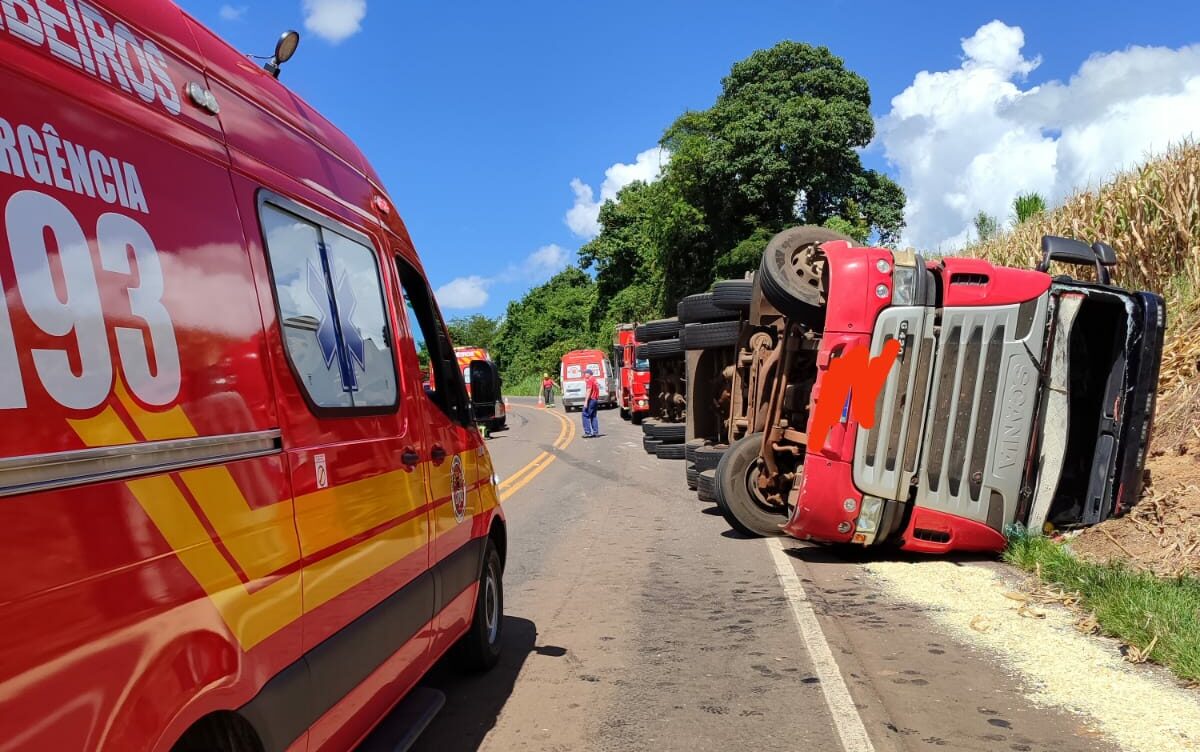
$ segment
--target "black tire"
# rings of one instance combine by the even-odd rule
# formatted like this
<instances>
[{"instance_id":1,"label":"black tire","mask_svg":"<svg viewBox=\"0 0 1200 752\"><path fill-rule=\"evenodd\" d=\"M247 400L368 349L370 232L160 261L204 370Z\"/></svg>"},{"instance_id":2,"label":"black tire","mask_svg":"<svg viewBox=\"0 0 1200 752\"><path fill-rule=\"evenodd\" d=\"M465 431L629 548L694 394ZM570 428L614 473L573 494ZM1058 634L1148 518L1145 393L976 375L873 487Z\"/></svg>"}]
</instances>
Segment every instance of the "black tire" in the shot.
<instances>
[{"instance_id":1,"label":"black tire","mask_svg":"<svg viewBox=\"0 0 1200 752\"><path fill-rule=\"evenodd\" d=\"M686 435L686 424L682 423L658 423L656 422L644 430L647 435L664 443L677 444L682 444Z\"/></svg>"},{"instance_id":2,"label":"black tire","mask_svg":"<svg viewBox=\"0 0 1200 752\"><path fill-rule=\"evenodd\" d=\"M699 470L716 470L721 458L728 448L725 444L717 446L706 446L697 448L693 454L695 464Z\"/></svg>"},{"instance_id":3,"label":"black tire","mask_svg":"<svg viewBox=\"0 0 1200 752\"><path fill-rule=\"evenodd\" d=\"M659 423L658 419L652 418L645 418L641 425L642 431L644 436L650 436L650 432L653 428L653 427Z\"/></svg>"},{"instance_id":4,"label":"black tire","mask_svg":"<svg viewBox=\"0 0 1200 752\"><path fill-rule=\"evenodd\" d=\"M640 343L647 343L667 339L672 339L677 337L682 325L678 318L671 318L659 320L650 321L635 327L635 339Z\"/></svg>"},{"instance_id":5,"label":"black tire","mask_svg":"<svg viewBox=\"0 0 1200 752\"><path fill-rule=\"evenodd\" d=\"M678 320L685 324L701 322L724 321L737 317L737 313L714 305L713 293L700 293L684 297L677 306Z\"/></svg>"},{"instance_id":6,"label":"black tire","mask_svg":"<svg viewBox=\"0 0 1200 752\"><path fill-rule=\"evenodd\" d=\"M645 451L649 454L657 455L657 450L661 443L659 440L648 437L643 437L642 442L644 451Z\"/></svg>"},{"instance_id":7,"label":"black tire","mask_svg":"<svg viewBox=\"0 0 1200 752\"><path fill-rule=\"evenodd\" d=\"M799 263L796 258L807 248L831 241L852 239L824 227L806 225L787 229L774 236L768 244L761 261L758 277L763 296L781 312L811 325L818 326L824 322L824 262L811 266Z\"/></svg>"},{"instance_id":8,"label":"black tire","mask_svg":"<svg viewBox=\"0 0 1200 752\"><path fill-rule=\"evenodd\" d=\"M685 460L683 443L661 443L657 446L655 451L659 459L670 460Z\"/></svg>"},{"instance_id":9,"label":"black tire","mask_svg":"<svg viewBox=\"0 0 1200 752\"><path fill-rule=\"evenodd\" d=\"M650 360L677 357L683 354L683 348L681 340L677 338L672 338L648 342L640 345L636 349L636 357Z\"/></svg>"},{"instance_id":10,"label":"black tire","mask_svg":"<svg viewBox=\"0 0 1200 752\"><path fill-rule=\"evenodd\" d=\"M644 412L631 412L631 423L634 425L641 425L644 420Z\"/></svg>"},{"instance_id":11,"label":"black tire","mask_svg":"<svg viewBox=\"0 0 1200 752\"><path fill-rule=\"evenodd\" d=\"M713 287L712 300L714 306L729 311L738 313L748 311L751 305L753 290L753 280L726 280L717 282Z\"/></svg>"},{"instance_id":12,"label":"black tire","mask_svg":"<svg viewBox=\"0 0 1200 752\"><path fill-rule=\"evenodd\" d=\"M624 420L628 420L631 418L631 414L629 410L623 407L619 409L619 413L620 417Z\"/></svg>"},{"instance_id":13,"label":"black tire","mask_svg":"<svg viewBox=\"0 0 1200 752\"><path fill-rule=\"evenodd\" d=\"M692 463L688 463L685 469L687 486L691 490L696 490L699 476L699 472Z\"/></svg>"},{"instance_id":14,"label":"black tire","mask_svg":"<svg viewBox=\"0 0 1200 752\"><path fill-rule=\"evenodd\" d=\"M688 350L702 350L732 347L737 344L742 325L740 321L726 321L718 322L687 324L682 335L684 347Z\"/></svg>"},{"instance_id":15,"label":"black tire","mask_svg":"<svg viewBox=\"0 0 1200 752\"><path fill-rule=\"evenodd\" d=\"M494 542L488 537L485 551L472 623L468 631L455 646L457 662L463 669L473 672L482 672L494 667L500 658L504 616L503 603L503 566Z\"/></svg>"},{"instance_id":16,"label":"black tire","mask_svg":"<svg viewBox=\"0 0 1200 752\"><path fill-rule=\"evenodd\" d=\"M763 433L754 433L744 437L733 443L722 457L715 474L715 494L723 515L732 528L745 535L755 537L777 536L782 534L781 525L786 522L786 514L772 512L756 499L756 492L751 488L759 460L763 437Z\"/></svg>"},{"instance_id":17,"label":"black tire","mask_svg":"<svg viewBox=\"0 0 1200 752\"><path fill-rule=\"evenodd\" d=\"M686 442L685 447L685 459L691 464L695 464L695 454L697 449L706 445L708 441L705 439L693 439Z\"/></svg>"},{"instance_id":18,"label":"black tire","mask_svg":"<svg viewBox=\"0 0 1200 752\"><path fill-rule=\"evenodd\" d=\"M698 473L697 480L697 495L700 500L710 502L717 502L715 491L715 470L705 470Z\"/></svg>"}]
</instances>

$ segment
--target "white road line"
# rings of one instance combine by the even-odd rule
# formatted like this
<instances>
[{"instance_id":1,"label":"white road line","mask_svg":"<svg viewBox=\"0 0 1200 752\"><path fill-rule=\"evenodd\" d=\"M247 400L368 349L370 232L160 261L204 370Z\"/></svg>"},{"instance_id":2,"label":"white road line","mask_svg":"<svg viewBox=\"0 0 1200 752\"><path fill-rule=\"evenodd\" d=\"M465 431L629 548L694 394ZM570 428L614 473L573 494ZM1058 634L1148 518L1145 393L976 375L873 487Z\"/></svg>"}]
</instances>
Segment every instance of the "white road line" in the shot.
<instances>
[{"instance_id":1,"label":"white road line","mask_svg":"<svg viewBox=\"0 0 1200 752\"><path fill-rule=\"evenodd\" d=\"M792 609L800 635L803 640L820 683L827 706L831 713L844 752L874 752L873 746L827 642L791 560L778 537L767 541L785 595Z\"/></svg>"}]
</instances>

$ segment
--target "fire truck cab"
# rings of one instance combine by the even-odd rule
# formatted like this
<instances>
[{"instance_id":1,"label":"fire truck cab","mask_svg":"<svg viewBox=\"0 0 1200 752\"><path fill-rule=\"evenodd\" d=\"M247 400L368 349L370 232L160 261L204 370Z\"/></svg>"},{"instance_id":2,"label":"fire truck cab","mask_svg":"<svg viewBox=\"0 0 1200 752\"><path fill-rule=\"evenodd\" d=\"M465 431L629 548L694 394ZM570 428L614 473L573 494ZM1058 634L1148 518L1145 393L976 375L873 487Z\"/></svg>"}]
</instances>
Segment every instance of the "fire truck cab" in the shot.
<instances>
[{"instance_id":1,"label":"fire truck cab","mask_svg":"<svg viewBox=\"0 0 1200 752\"><path fill-rule=\"evenodd\" d=\"M347 137L277 80L278 66L264 71L169 1L137 0L21 2L0 9L0 481L0 740L13 752L212 750L216 752L349 750L364 740L398 703L420 715L438 705L433 692L409 692L434 662L451 650L474 669L496 663L501 642L506 531L488 451L474 422L461 370L409 234L366 158ZM430 353L430 387L423 386L416 342L423 339Z\"/></svg>"},{"instance_id":2,"label":"fire truck cab","mask_svg":"<svg viewBox=\"0 0 1200 752\"><path fill-rule=\"evenodd\" d=\"M456 347L454 351L465 382L467 393L471 397L476 421L487 425L493 431L505 429L507 422L507 406L502 395L502 383L489 352L485 348L471 347ZM482 362L493 366L481 371L476 362Z\"/></svg>"},{"instance_id":3,"label":"fire truck cab","mask_svg":"<svg viewBox=\"0 0 1200 752\"><path fill-rule=\"evenodd\" d=\"M619 375L620 400L619 405L622 417L631 420L635 425L640 424L650 411L649 387L650 381L650 363L648 359L637 357L637 342L635 334L636 324L620 324L616 326L613 349Z\"/></svg>"}]
</instances>

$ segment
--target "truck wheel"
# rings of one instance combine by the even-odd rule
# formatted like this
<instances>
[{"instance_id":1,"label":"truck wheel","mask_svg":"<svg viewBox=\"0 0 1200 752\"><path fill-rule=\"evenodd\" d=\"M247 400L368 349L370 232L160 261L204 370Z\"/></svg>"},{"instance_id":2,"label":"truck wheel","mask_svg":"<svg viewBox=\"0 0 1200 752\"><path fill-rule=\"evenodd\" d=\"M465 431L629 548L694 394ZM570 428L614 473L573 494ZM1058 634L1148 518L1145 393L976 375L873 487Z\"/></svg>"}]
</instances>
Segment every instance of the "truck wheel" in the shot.
<instances>
[{"instance_id":1,"label":"truck wheel","mask_svg":"<svg viewBox=\"0 0 1200 752\"><path fill-rule=\"evenodd\" d=\"M694 461L698 470L716 470L721 458L728 449L729 446L719 445L717 446L705 446L699 447L693 451Z\"/></svg>"},{"instance_id":2,"label":"truck wheel","mask_svg":"<svg viewBox=\"0 0 1200 752\"><path fill-rule=\"evenodd\" d=\"M656 447L655 452L659 459L672 460L684 460L684 448L682 444L676 443L661 443Z\"/></svg>"},{"instance_id":3,"label":"truck wheel","mask_svg":"<svg viewBox=\"0 0 1200 752\"><path fill-rule=\"evenodd\" d=\"M695 454L697 449L707 445L707 439L698 438L696 439L688 440L685 444L685 459L688 461L689 465L694 465L695 461Z\"/></svg>"},{"instance_id":4,"label":"truck wheel","mask_svg":"<svg viewBox=\"0 0 1200 752\"><path fill-rule=\"evenodd\" d=\"M697 496L701 501L716 502L717 500L715 493L715 470L706 470L699 472L697 478Z\"/></svg>"},{"instance_id":5,"label":"truck wheel","mask_svg":"<svg viewBox=\"0 0 1200 752\"><path fill-rule=\"evenodd\" d=\"M718 504L726 520L732 528L746 535L756 537L772 536L782 534L780 526L786 522L786 515L781 511L777 512L763 502L755 486L760 461L759 457L763 434L755 433L744 437L731 445L720 461L715 473L715 492Z\"/></svg>"},{"instance_id":6,"label":"truck wheel","mask_svg":"<svg viewBox=\"0 0 1200 752\"><path fill-rule=\"evenodd\" d=\"M690 351L732 347L737 344L741 329L741 321L726 321L722 322L697 323L686 325L682 336L685 349Z\"/></svg>"},{"instance_id":7,"label":"truck wheel","mask_svg":"<svg viewBox=\"0 0 1200 752\"><path fill-rule=\"evenodd\" d=\"M815 326L823 323L826 290L824 281L825 261L818 248L820 244L830 241L851 239L832 230L817 226L801 226L785 230L775 235L769 243L760 263L759 278L763 296L776 308L786 315Z\"/></svg>"},{"instance_id":8,"label":"truck wheel","mask_svg":"<svg viewBox=\"0 0 1200 752\"><path fill-rule=\"evenodd\" d=\"M644 416L642 412L635 412L637 411L631 413L631 421L633 425L641 425L643 421Z\"/></svg>"},{"instance_id":9,"label":"truck wheel","mask_svg":"<svg viewBox=\"0 0 1200 752\"><path fill-rule=\"evenodd\" d=\"M693 463L688 463L686 469L686 477L687 487L691 490L697 490L699 472Z\"/></svg>"},{"instance_id":10,"label":"truck wheel","mask_svg":"<svg viewBox=\"0 0 1200 752\"><path fill-rule=\"evenodd\" d=\"M640 325L635 330L635 338L640 343L646 343L666 339L676 338L682 325L678 318L665 319L650 321Z\"/></svg>"},{"instance_id":11,"label":"truck wheel","mask_svg":"<svg viewBox=\"0 0 1200 752\"><path fill-rule=\"evenodd\" d=\"M659 421L654 418L646 418L641 425L642 431L645 436L649 437L652 429Z\"/></svg>"},{"instance_id":12,"label":"truck wheel","mask_svg":"<svg viewBox=\"0 0 1200 752\"><path fill-rule=\"evenodd\" d=\"M480 672L492 668L500 658L504 616L503 603L502 564L494 542L488 537L486 546L472 623L467 633L460 639L455 648L459 665L467 671Z\"/></svg>"},{"instance_id":13,"label":"truck wheel","mask_svg":"<svg viewBox=\"0 0 1200 752\"><path fill-rule=\"evenodd\" d=\"M731 312L715 305L713 293L698 293L683 298L677 306L678 320L685 324L700 322L723 321L736 317L736 313Z\"/></svg>"},{"instance_id":14,"label":"truck wheel","mask_svg":"<svg viewBox=\"0 0 1200 752\"><path fill-rule=\"evenodd\" d=\"M649 437L660 440L665 443L682 443L686 435L686 425L682 423L657 423L657 422L646 427L644 431Z\"/></svg>"},{"instance_id":15,"label":"truck wheel","mask_svg":"<svg viewBox=\"0 0 1200 752\"><path fill-rule=\"evenodd\" d=\"M671 338L648 342L637 347L637 357L648 359L661 359L680 356L683 352L682 342L677 338Z\"/></svg>"},{"instance_id":16,"label":"truck wheel","mask_svg":"<svg viewBox=\"0 0 1200 752\"><path fill-rule=\"evenodd\" d=\"M658 447L662 444L660 440L651 438L647 436L644 436L642 442L644 451L650 454L656 455Z\"/></svg>"},{"instance_id":17,"label":"truck wheel","mask_svg":"<svg viewBox=\"0 0 1200 752\"><path fill-rule=\"evenodd\" d=\"M718 282L713 286L712 299L714 306L733 312L739 312L748 311L751 305L753 288L753 280L727 280Z\"/></svg>"}]
</instances>

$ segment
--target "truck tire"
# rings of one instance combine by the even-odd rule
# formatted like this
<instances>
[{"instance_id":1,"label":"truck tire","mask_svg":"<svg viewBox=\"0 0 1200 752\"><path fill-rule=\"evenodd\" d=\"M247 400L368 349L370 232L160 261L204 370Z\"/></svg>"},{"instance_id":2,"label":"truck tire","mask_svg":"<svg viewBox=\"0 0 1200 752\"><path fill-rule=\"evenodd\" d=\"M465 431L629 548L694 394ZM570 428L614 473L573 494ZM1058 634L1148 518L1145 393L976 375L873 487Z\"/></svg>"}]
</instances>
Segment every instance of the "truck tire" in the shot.
<instances>
[{"instance_id":1,"label":"truck tire","mask_svg":"<svg viewBox=\"0 0 1200 752\"><path fill-rule=\"evenodd\" d=\"M763 296L778 310L788 316L814 326L822 324L824 319L825 292L823 278L823 263L809 264L804 262L804 255L808 249L828 241L852 239L824 227L806 225L787 229L775 235L768 244L761 261L758 276Z\"/></svg>"},{"instance_id":2,"label":"truck tire","mask_svg":"<svg viewBox=\"0 0 1200 752\"><path fill-rule=\"evenodd\" d=\"M678 318L671 318L659 320L650 321L635 327L635 339L640 343L647 343L660 340L676 338L682 325Z\"/></svg>"},{"instance_id":3,"label":"truck tire","mask_svg":"<svg viewBox=\"0 0 1200 752\"><path fill-rule=\"evenodd\" d=\"M718 445L716 446L705 446L697 448L693 454L695 464L699 470L715 470L728 447L724 445Z\"/></svg>"},{"instance_id":4,"label":"truck tire","mask_svg":"<svg viewBox=\"0 0 1200 752\"><path fill-rule=\"evenodd\" d=\"M664 443L677 444L683 444L686 434L686 424L682 423L657 423L657 422L644 431L651 438L657 439Z\"/></svg>"},{"instance_id":5,"label":"truck tire","mask_svg":"<svg viewBox=\"0 0 1200 752\"><path fill-rule=\"evenodd\" d=\"M655 452L659 459L670 460L685 460L683 443L660 443L656 448Z\"/></svg>"},{"instance_id":6,"label":"truck tire","mask_svg":"<svg viewBox=\"0 0 1200 752\"><path fill-rule=\"evenodd\" d=\"M697 481L697 495L700 500L715 503L717 500L715 493L715 470L706 470L698 472Z\"/></svg>"},{"instance_id":7,"label":"truck tire","mask_svg":"<svg viewBox=\"0 0 1200 752\"><path fill-rule=\"evenodd\" d=\"M457 663L467 671L482 672L494 667L500 658L504 616L503 604L502 563L494 542L489 536L486 545L472 623L467 633L462 636L455 647Z\"/></svg>"},{"instance_id":8,"label":"truck tire","mask_svg":"<svg viewBox=\"0 0 1200 752\"><path fill-rule=\"evenodd\" d=\"M656 455L658 447L662 444L660 440L644 436L642 442L644 451L650 454Z\"/></svg>"},{"instance_id":9,"label":"truck tire","mask_svg":"<svg viewBox=\"0 0 1200 752\"><path fill-rule=\"evenodd\" d=\"M724 321L703 323L687 324L682 335L682 339L685 349L690 351L732 347L737 344L741 329L741 321Z\"/></svg>"},{"instance_id":10,"label":"truck tire","mask_svg":"<svg viewBox=\"0 0 1200 752\"><path fill-rule=\"evenodd\" d=\"M645 418L641 426L643 435L649 437L652 428L660 422L655 418Z\"/></svg>"},{"instance_id":11,"label":"truck tire","mask_svg":"<svg viewBox=\"0 0 1200 752\"><path fill-rule=\"evenodd\" d=\"M694 464L689 462L686 467L686 477L687 487L691 490L696 490L697 488L699 473Z\"/></svg>"},{"instance_id":12,"label":"truck tire","mask_svg":"<svg viewBox=\"0 0 1200 752\"><path fill-rule=\"evenodd\" d=\"M691 323L717 321L723 321L735 318L737 314L715 305L713 293L698 293L683 298L677 306L678 320L686 325Z\"/></svg>"},{"instance_id":13,"label":"truck tire","mask_svg":"<svg viewBox=\"0 0 1200 752\"><path fill-rule=\"evenodd\" d=\"M715 283L712 293L712 301L715 306L729 311L738 313L748 311L751 304L753 289L753 280L726 280Z\"/></svg>"},{"instance_id":14,"label":"truck tire","mask_svg":"<svg viewBox=\"0 0 1200 752\"><path fill-rule=\"evenodd\" d=\"M685 444L685 459L691 464L695 464L695 454L697 449L707 445L707 439L693 439L687 441Z\"/></svg>"},{"instance_id":15,"label":"truck tire","mask_svg":"<svg viewBox=\"0 0 1200 752\"><path fill-rule=\"evenodd\" d=\"M677 357L683 353L682 344L678 337L648 342L637 347L636 354L639 359L644 358L650 360Z\"/></svg>"},{"instance_id":16,"label":"truck tire","mask_svg":"<svg viewBox=\"0 0 1200 752\"><path fill-rule=\"evenodd\" d=\"M642 425L644 418L644 413L639 411L631 412L631 416L630 420L633 425Z\"/></svg>"},{"instance_id":17,"label":"truck tire","mask_svg":"<svg viewBox=\"0 0 1200 752\"><path fill-rule=\"evenodd\" d=\"M751 537L768 537L782 534L781 525L786 522L786 513L772 511L759 500L757 491L753 489L763 437L762 432L746 436L733 443L722 457L715 472L715 485L714 489L718 504L726 520L734 530Z\"/></svg>"}]
</instances>

